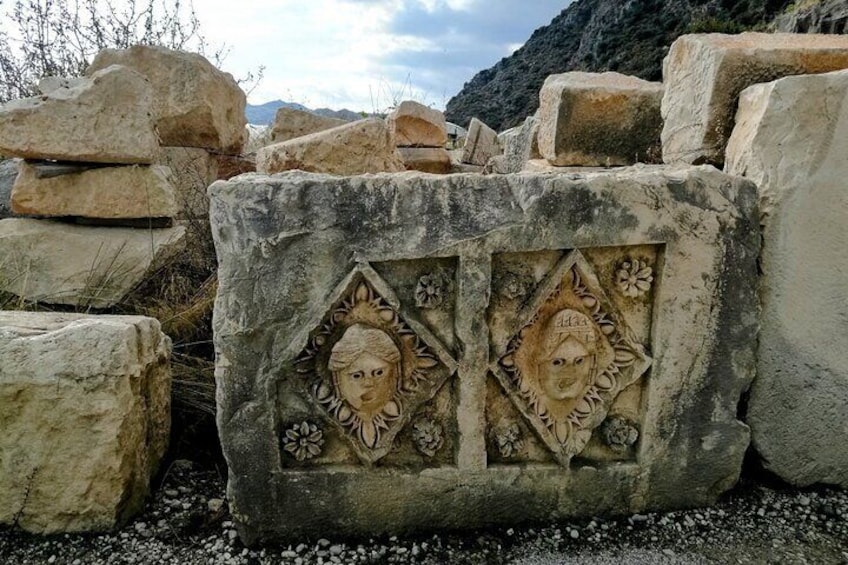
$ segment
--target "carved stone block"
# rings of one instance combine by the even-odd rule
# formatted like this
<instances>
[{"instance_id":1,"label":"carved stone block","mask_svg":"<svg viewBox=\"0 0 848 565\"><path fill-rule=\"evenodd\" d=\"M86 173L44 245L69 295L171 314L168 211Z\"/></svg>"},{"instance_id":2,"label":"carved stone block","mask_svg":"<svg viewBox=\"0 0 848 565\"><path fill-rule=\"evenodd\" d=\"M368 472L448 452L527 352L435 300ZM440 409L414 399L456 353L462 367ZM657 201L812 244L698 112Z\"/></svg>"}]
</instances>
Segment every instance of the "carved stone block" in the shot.
<instances>
[{"instance_id":1,"label":"carved stone block","mask_svg":"<svg viewBox=\"0 0 848 565\"><path fill-rule=\"evenodd\" d=\"M438 528L467 528L554 518L632 512L708 504L736 482L749 440L749 429L735 418L737 406L753 375L757 329L756 260L759 250L757 198L753 184L706 167L678 168L642 167L607 173L486 176L376 175L342 178L296 172L276 176L247 175L211 186L211 219L221 267L215 322L220 435L229 467L230 502L241 536L247 543L321 533L364 535Z\"/></svg>"}]
</instances>

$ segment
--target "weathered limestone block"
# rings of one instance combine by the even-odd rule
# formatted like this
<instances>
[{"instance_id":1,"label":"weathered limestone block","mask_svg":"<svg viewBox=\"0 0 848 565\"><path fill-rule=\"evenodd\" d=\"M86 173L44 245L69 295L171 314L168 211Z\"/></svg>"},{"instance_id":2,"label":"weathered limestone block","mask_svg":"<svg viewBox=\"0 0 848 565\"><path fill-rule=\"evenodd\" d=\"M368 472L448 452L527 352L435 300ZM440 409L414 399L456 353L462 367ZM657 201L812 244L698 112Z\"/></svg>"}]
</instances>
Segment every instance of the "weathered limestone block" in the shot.
<instances>
[{"instance_id":1,"label":"weathered limestone block","mask_svg":"<svg viewBox=\"0 0 848 565\"><path fill-rule=\"evenodd\" d=\"M137 45L126 49L107 49L100 51L86 72L89 75L113 64L123 65L140 73L149 79L154 89L153 114L162 145L207 148L235 154L240 153L245 141L245 118L246 96L231 75L220 70L199 54L177 51L157 46Z\"/></svg>"},{"instance_id":2,"label":"weathered limestone block","mask_svg":"<svg viewBox=\"0 0 848 565\"><path fill-rule=\"evenodd\" d=\"M848 210L845 188L848 171L848 70L825 74L790 77L750 87L741 93L735 128L728 144L726 170L747 176L759 184L764 240L761 264L763 275L760 285L763 307L758 374L751 391L747 419L752 428L754 445L767 468L794 485L807 486L816 483L832 483L848 488L848 368L844 359L848 346L848 304L845 289L845 266L848 262L848 234L844 228Z\"/></svg>"},{"instance_id":3,"label":"weathered limestone block","mask_svg":"<svg viewBox=\"0 0 848 565\"><path fill-rule=\"evenodd\" d=\"M539 150L537 133L539 129L539 121L537 116L529 116L522 125L503 132L499 136L500 142L504 149L504 155L493 157L487 165L488 171L499 174L517 173L523 170L529 161L542 158Z\"/></svg>"},{"instance_id":4,"label":"weathered limestone block","mask_svg":"<svg viewBox=\"0 0 848 565\"><path fill-rule=\"evenodd\" d=\"M450 155L447 150L443 148L427 147L399 147L398 151L407 170L414 170L438 174L448 174L451 170L451 160Z\"/></svg>"},{"instance_id":5,"label":"weathered limestone block","mask_svg":"<svg viewBox=\"0 0 848 565\"><path fill-rule=\"evenodd\" d=\"M13 185L18 174L18 166L21 160L15 159L10 159L0 162L0 220L12 216L11 205L11 194Z\"/></svg>"},{"instance_id":6,"label":"weathered limestone block","mask_svg":"<svg viewBox=\"0 0 848 565\"><path fill-rule=\"evenodd\" d=\"M662 152L665 163L712 163L720 166L724 161L726 143L733 129L738 95L746 87L791 75L821 73L848 68L848 36L797 34L744 33L737 35L709 34L685 35L675 41L664 61L663 71L665 90L662 106L664 125L662 133Z\"/></svg>"},{"instance_id":7,"label":"weathered limestone block","mask_svg":"<svg viewBox=\"0 0 848 565\"><path fill-rule=\"evenodd\" d=\"M165 167L151 166L97 167L57 176L41 176L38 163L24 161L21 165L11 196L12 209L15 214L54 217L78 217L114 221L147 218L175 218L177 209L173 187L169 181L169 171Z\"/></svg>"},{"instance_id":8,"label":"weathered limestone block","mask_svg":"<svg viewBox=\"0 0 848 565\"><path fill-rule=\"evenodd\" d=\"M444 148L447 142L446 121L443 113L413 101L403 101L398 106L387 118L387 123L395 138L396 146L401 147L433 147Z\"/></svg>"},{"instance_id":9,"label":"weathered limestone block","mask_svg":"<svg viewBox=\"0 0 848 565\"><path fill-rule=\"evenodd\" d=\"M391 135L384 121L379 119L366 119L265 147L259 150L256 157L256 168L258 172L273 173L296 169L305 171L341 175L355 175L365 173L390 172L399 172L405 170L400 156L397 152Z\"/></svg>"},{"instance_id":10,"label":"weathered limestone block","mask_svg":"<svg viewBox=\"0 0 848 565\"><path fill-rule=\"evenodd\" d=\"M271 139L273 143L277 143L297 138L345 125L351 123L341 119L328 117L293 108L281 108L276 111L274 122L271 128Z\"/></svg>"},{"instance_id":11,"label":"weathered limestone block","mask_svg":"<svg viewBox=\"0 0 848 565\"><path fill-rule=\"evenodd\" d=\"M182 247L186 229L180 226L162 229L136 229L116 227L98 227L82 226L53 221L21 218L0 219L0 290L12 293L28 300L44 303L106 308L114 305L151 272L168 260Z\"/></svg>"},{"instance_id":12,"label":"weathered limestone block","mask_svg":"<svg viewBox=\"0 0 848 565\"><path fill-rule=\"evenodd\" d=\"M748 427L736 419L737 407L754 374L758 313L756 289L759 240L755 186L710 168L654 169L608 173L486 176L406 174L340 178L299 172L270 176L255 174L211 185L210 217L220 264L214 323L219 432L228 466L231 510L246 543L325 532L365 535L444 528L465 528L710 504L737 480L749 439Z\"/></svg>"},{"instance_id":13,"label":"weathered limestone block","mask_svg":"<svg viewBox=\"0 0 848 565\"><path fill-rule=\"evenodd\" d=\"M68 82L70 89L56 83L42 96L11 101L0 107L0 154L25 158L120 164L149 164L153 161L159 144L151 114L153 103L153 91L149 81L133 70L120 66L110 66L92 74L88 80L76 80Z\"/></svg>"},{"instance_id":14,"label":"weathered limestone block","mask_svg":"<svg viewBox=\"0 0 848 565\"><path fill-rule=\"evenodd\" d=\"M483 167L489 159L502 153L502 149L498 140L498 133L477 118L472 118L465 141L460 162Z\"/></svg>"},{"instance_id":15,"label":"weathered limestone block","mask_svg":"<svg viewBox=\"0 0 848 565\"><path fill-rule=\"evenodd\" d=\"M0 312L0 427L0 524L15 525L34 533L102 531L118 527L142 509L151 481L166 450L170 426L170 339L161 332L158 320L132 316L85 316L76 314Z\"/></svg>"},{"instance_id":16,"label":"weathered limestone block","mask_svg":"<svg viewBox=\"0 0 848 565\"><path fill-rule=\"evenodd\" d=\"M556 166L615 166L654 161L659 159L662 122L660 110L664 85L613 72L598 73L570 72L548 76L540 92L538 143L540 155Z\"/></svg>"},{"instance_id":17,"label":"weathered limestone block","mask_svg":"<svg viewBox=\"0 0 848 565\"><path fill-rule=\"evenodd\" d=\"M180 219L192 219L207 218L209 205L207 189L218 178L219 168L218 158L204 149L188 147L161 147L157 161L167 168L169 182L174 188L175 198L178 210L176 217Z\"/></svg>"}]
</instances>

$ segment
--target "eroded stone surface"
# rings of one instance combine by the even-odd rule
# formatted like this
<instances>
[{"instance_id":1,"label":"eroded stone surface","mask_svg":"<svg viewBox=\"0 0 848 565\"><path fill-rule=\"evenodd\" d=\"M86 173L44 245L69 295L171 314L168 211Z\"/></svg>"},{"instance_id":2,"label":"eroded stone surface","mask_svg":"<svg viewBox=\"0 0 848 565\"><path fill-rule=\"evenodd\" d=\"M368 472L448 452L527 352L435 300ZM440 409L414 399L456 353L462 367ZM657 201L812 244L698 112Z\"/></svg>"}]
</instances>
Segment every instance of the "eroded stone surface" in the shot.
<instances>
[{"instance_id":1,"label":"eroded stone surface","mask_svg":"<svg viewBox=\"0 0 848 565\"><path fill-rule=\"evenodd\" d=\"M11 196L12 188L17 177L20 160L16 159L8 159L0 162L0 220L12 216L11 205Z\"/></svg>"},{"instance_id":2,"label":"eroded stone surface","mask_svg":"<svg viewBox=\"0 0 848 565\"><path fill-rule=\"evenodd\" d=\"M438 174L445 174L451 172L451 161L450 154L444 148L426 147L399 147L398 150L404 165L407 170L414 170Z\"/></svg>"},{"instance_id":3,"label":"eroded stone surface","mask_svg":"<svg viewBox=\"0 0 848 565\"><path fill-rule=\"evenodd\" d=\"M276 111L274 122L271 128L271 139L273 143L277 143L345 125L350 123L341 119L322 116L306 111L290 108L281 108Z\"/></svg>"},{"instance_id":4,"label":"eroded stone surface","mask_svg":"<svg viewBox=\"0 0 848 565\"><path fill-rule=\"evenodd\" d=\"M663 93L663 85L612 72L600 73L570 72L548 76L540 92L538 144L540 154L552 164L559 166L612 166L655 161L659 159L662 124L660 109Z\"/></svg>"},{"instance_id":5,"label":"eroded stone surface","mask_svg":"<svg viewBox=\"0 0 848 565\"><path fill-rule=\"evenodd\" d=\"M848 37L839 35L745 33L737 35L709 34L684 35L674 42L664 61L663 71L665 90L662 106L664 125L662 133L663 158L666 163L710 163L721 165L724 161L725 147L733 129L738 95L746 87L791 75L821 73L848 68Z\"/></svg>"},{"instance_id":6,"label":"eroded stone surface","mask_svg":"<svg viewBox=\"0 0 848 565\"><path fill-rule=\"evenodd\" d=\"M529 116L522 125L503 132L499 136L500 142L504 149L503 155L494 157L487 164L487 168L491 172L500 174L515 173L522 171L530 160L542 159L539 149L538 142L539 119L535 116Z\"/></svg>"},{"instance_id":7,"label":"eroded stone surface","mask_svg":"<svg viewBox=\"0 0 848 565\"><path fill-rule=\"evenodd\" d=\"M763 310L758 374L751 391L747 419L752 428L754 445L767 468L794 485L805 486L820 482L848 486L848 373L843 356L848 349L848 304L845 299L844 265L848 263L848 238L844 225L848 212L848 201L845 197L845 180L848 176L848 70L826 74L792 77L750 87L741 93L735 128L728 144L726 170L748 176L759 185L764 239L761 267L763 272L761 283Z\"/></svg>"},{"instance_id":8,"label":"eroded stone surface","mask_svg":"<svg viewBox=\"0 0 848 565\"><path fill-rule=\"evenodd\" d=\"M159 144L151 114L154 104L152 87L149 81L137 72L122 66L105 66L85 80L74 80L67 83L68 89L59 81L52 84L44 96L15 100L0 107L0 153L16 157L119 164L148 164L153 162Z\"/></svg>"},{"instance_id":9,"label":"eroded stone surface","mask_svg":"<svg viewBox=\"0 0 848 565\"><path fill-rule=\"evenodd\" d=\"M467 133L461 156L461 163L484 167L490 158L502 154L502 149L498 140L498 133L477 118L472 118Z\"/></svg>"},{"instance_id":10,"label":"eroded stone surface","mask_svg":"<svg viewBox=\"0 0 848 565\"><path fill-rule=\"evenodd\" d=\"M167 169L169 183L173 186L177 210L176 217L183 219L195 219L208 217L208 203L207 188L218 178L219 170L219 160L205 149L188 147L161 147L157 161Z\"/></svg>"},{"instance_id":11,"label":"eroded stone surface","mask_svg":"<svg viewBox=\"0 0 848 565\"><path fill-rule=\"evenodd\" d=\"M332 531L364 535L443 528L469 528L571 516L592 516L707 504L736 482L749 440L748 427L736 420L737 405L754 374L757 326L756 263L759 247L755 186L707 167L674 170L655 167L604 173L433 176L413 173L342 178L296 172L271 176L247 175L210 187L212 226L220 263L215 319L220 436L229 466L229 500L243 540L250 542Z\"/></svg>"},{"instance_id":12,"label":"eroded stone surface","mask_svg":"<svg viewBox=\"0 0 848 565\"><path fill-rule=\"evenodd\" d=\"M185 234L184 227L160 229L137 229L114 227L88 227L54 221L19 218L0 220L0 290L13 293L29 301L101 308L113 306L144 278L147 273L159 266L181 248Z\"/></svg>"},{"instance_id":13,"label":"eroded stone surface","mask_svg":"<svg viewBox=\"0 0 848 565\"><path fill-rule=\"evenodd\" d=\"M388 125L394 136L397 147L433 147L444 148L447 142L446 121L442 112L413 101L402 101L395 110L388 115L387 120Z\"/></svg>"},{"instance_id":14,"label":"eroded stone surface","mask_svg":"<svg viewBox=\"0 0 848 565\"><path fill-rule=\"evenodd\" d=\"M245 129L246 121L245 114L246 96L231 75L220 70L199 54L177 51L158 46L138 45L125 49L107 49L100 51L86 72L88 76L111 65L123 65L140 73L149 79L154 91L153 114L162 145L207 148L238 154L246 141Z\"/></svg>"},{"instance_id":15,"label":"eroded stone surface","mask_svg":"<svg viewBox=\"0 0 848 565\"><path fill-rule=\"evenodd\" d=\"M170 340L161 332L159 322L150 318L122 316L90 316L48 313L0 312L0 429L0 523L37 533L51 533L109 530L122 524L139 511L168 444L170 424Z\"/></svg>"},{"instance_id":16,"label":"eroded stone surface","mask_svg":"<svg viewBox=\"0 0 848 565\"><path fill-rule=\"evenodd\" d=\"M12 209L16 214L55 217L73 216L93 219L120 220L147 218L173 218L177 211L174 189L169 180L169 171L165 167L149 166L98 167L67 174L42 178L39 174L39 164L24 161L21 165L11 196Z\"/></svg>"},{"instance_id":17,"label":"eroded stone surface","mask_svg":"<svg viewBox=\"0 0 848 565\"><path fill-rule=\"evenodd\" d=\"M388 128L382 119L366 119L268 146L258 150L256 158L256 170L265 173L274 173L297 169L304 171L340 175L351 175L381 172L399 172L405 170Z\"/></svg>"}]
</instances>

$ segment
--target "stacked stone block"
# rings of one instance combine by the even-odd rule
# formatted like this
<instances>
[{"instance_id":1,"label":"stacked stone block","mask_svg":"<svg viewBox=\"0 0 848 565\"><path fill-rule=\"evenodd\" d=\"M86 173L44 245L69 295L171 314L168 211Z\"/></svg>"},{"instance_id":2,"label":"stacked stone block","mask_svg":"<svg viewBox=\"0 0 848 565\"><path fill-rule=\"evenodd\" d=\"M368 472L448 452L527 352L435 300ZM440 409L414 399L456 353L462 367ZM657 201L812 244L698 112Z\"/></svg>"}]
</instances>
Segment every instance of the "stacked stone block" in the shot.
<instances>
[{"instance_id":1,"label":"stacked stone block","mask_svg":"<svg viewBox=\"0 0 848 565\"><path fill-rule=\"evenodd\" d=\"M413 101L403 101L386 119L406 169L441 174L451 172L451 158L445 147L448 141L445 118L442 112Z\"/></svg>"},{"instance_id":2,"label":"stacked stone block","mask_svg":"<svg viewBox=\"0 0 848 565\"><path fill-rule=\"evenodd\" d=\"M3 153L22 158L11 193L11 212L36 218L10 218L0 221L0 288L31 301L101 308L112 306L143 278L144 274L170 256L184 236L184 228L170 227L178 210L167 168L155 165L159 144L152 114L154 92L149 80L125 66L110 65L82 79L49 79L41 82L42 96L13 101L0 108L0 143ZM72 219L73 223L56 221Z\"/></svg>"}]
</instances>

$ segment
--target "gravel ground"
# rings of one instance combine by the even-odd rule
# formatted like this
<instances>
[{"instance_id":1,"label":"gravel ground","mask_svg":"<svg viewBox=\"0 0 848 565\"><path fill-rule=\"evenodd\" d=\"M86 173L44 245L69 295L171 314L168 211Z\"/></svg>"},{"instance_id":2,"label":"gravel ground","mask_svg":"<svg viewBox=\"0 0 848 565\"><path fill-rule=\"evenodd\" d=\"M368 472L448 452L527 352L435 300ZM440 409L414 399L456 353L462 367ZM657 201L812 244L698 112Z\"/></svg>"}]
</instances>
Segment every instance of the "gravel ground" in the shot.
<instances>
[{"instance_id":1,"label":"gravel ground","mask_svg":"<svg viewBox=\"0 0 848 565\"><path fill-rule=\"evenodd\" d=\"M170 467L161 486L141 516L116 533L101 535L32 536L8 529L0 529L0 565L70 564L101 564L260 565L328 563L520 564L525 565L572 564L646 564L667 565L713 563L848 564L848 492L836 490L800 491L745 484L726 496L718 506L708 509L605 519L576 520L539 527L504 528L467 534L361 540L357 542L333 539L306 540L289 546L251 550L239 543L224 501L224 482L217 472L202 469L186 461L177 461Z\"/></svg>"}]
</instances>

